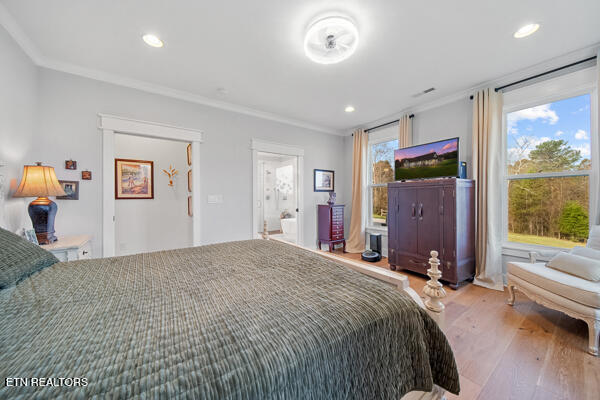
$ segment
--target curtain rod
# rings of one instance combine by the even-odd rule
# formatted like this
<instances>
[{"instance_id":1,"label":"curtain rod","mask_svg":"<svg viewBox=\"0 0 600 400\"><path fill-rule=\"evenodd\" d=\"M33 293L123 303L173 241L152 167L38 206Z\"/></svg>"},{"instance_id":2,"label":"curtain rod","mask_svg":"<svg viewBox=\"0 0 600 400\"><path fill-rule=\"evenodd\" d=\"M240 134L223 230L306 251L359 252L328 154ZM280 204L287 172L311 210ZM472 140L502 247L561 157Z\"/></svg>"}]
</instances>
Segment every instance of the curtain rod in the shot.
<instances>
[{"instance_id":1,"label":"curtain rod","mask_svg":"<svg viewBox=\"0 0 600 400\"><path fill-rule=\"evenodd\" d=\"M374 130L390 125L397 123L401 120L397 119L392 121L378 125L377 126L366 129L365 128L365 132L368 132ZM414 114L410 114L409 117L410 118L414 118Z\"/></svg>"},{"instance_id":2,"label":"curtain rod","mask_svg":"<svg viewBox=\"0 0 600 400\"><path fill-rule=\"evenodd\" d=\"M509 87L517 85L547 75L566 69L581 64L594 60L598 57L597 56L593 56L588 58L563 66L541 73L510 83L506 85L501 86L494 89L496 93L497 92ZM472 94L470 97L471 101L474 98Z\"/></svg>"}]
</instances>

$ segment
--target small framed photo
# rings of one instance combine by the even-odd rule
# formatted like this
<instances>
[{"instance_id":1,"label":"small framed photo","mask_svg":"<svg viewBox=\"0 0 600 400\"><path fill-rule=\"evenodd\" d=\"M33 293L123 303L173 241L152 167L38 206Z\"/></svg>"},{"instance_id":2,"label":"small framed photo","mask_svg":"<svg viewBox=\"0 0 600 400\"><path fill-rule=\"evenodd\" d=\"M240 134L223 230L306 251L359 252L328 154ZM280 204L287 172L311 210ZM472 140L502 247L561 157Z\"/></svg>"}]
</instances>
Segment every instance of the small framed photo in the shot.
<instances>
[{"instance_id":1,"label":"small framed photo","mask_svg":"<svg viewBox=\"0 0 600 400\"><path fill-rule=\"evenodd\" d=\"M23 235L28 241L35 244L39 244L35 231L36 230L30 229L24 229Z\"/></svg>"},{"instance_id":2,"label":"small framed photo","mask_svg":"<svg viewBox=\"0 0 600 400\"><path fill-rule=\"evenodd\" d=\"M71 181L59 180L59 183L67 195L63 196L58 196L55 198L62 200L79 200L79 181Z\"/></svg>"},{"instance_id":3,"label":"small framed photo","mask_svg":"<svg viewBox=\"0 0 600 400\"><path fill-rule=\"evenodd\" d=\"M154 188L153 161L125 159L115 159L115 199L154 199Z\"/></svg>"},{"instance_id":4,"label":"small framed photo","mask_svg":"<svg viewBox=\"0 0 600 400\"><path fill-rule=\"evenodd\" d=\"M84 180L92 180L92 172L88 170L83 170L81 174L81 179Z\"/></svg>"},{"instance_id":5,"label":"small framed photo","mask_svg":"<svg viewBox=\"0 0 600 400\"><path fill-rule=\"evenodd\" d=\"M332 170L328 170L314 169L314 192L334 192L334 176L335 172Z\"/></svg>"},{"instance_id":6,"label":"small framed photo","mask_svg":"<svg viewBox=\"0 0 600 400\"><path fill-rule=\"evenodd\" d=\"M76 170L77 168L77 161L71 160L65 160L65 169L72 170Z\"/></svg>"},{"instance_id":7,"label":"small framed photo","mask_svg":"<svg viewBox=\"0 0 600 400\"><path fill-rule=\"evenodd\" d=\"M192 170L188 170L187 178L188 192L192 192Z\"/></svg>"},{"instance_id":8,"label":"small framed photo","mask_svg":"<svg viewBox=\"0 0 600 400\"><path fill-rule=\"evenodd\" d=\"M191 218L193 215L193 211L192 196L188 196L188 214Z\"/></svg>"},{"instance_id":9,"label":"small framed photo","mask_svg":"<svg viewBox=\"0 0 600 400\"><path fill-rule=\"evenodd\" d=\"M187 160L188 166L191 166L192 164L192 147L191 143L187 145Z\"/></svg>"}]
</instances>

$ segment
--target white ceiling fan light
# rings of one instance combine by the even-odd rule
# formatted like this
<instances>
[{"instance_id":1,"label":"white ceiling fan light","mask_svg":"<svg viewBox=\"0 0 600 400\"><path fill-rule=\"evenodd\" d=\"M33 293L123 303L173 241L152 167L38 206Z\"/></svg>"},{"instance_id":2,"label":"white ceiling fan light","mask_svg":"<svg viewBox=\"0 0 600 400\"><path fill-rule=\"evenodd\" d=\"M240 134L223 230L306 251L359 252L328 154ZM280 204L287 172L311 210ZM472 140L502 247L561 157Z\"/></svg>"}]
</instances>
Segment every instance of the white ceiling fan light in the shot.
<instances>
[{"instance_id":1,"label":"white ceiling fan light","mask_svg":"<svg viewBox=\"0 0 600 400\"><path fill-rule=\"evenodd\" d=\"M358 31L354 23L349 18L338 16L330 16L318 20L309 27L304 40L304 48L306 56L314 62L322 64L334 64L342 61L350 57L355 51L357 47L359 39Z\"/></svg>"}]
</instances>

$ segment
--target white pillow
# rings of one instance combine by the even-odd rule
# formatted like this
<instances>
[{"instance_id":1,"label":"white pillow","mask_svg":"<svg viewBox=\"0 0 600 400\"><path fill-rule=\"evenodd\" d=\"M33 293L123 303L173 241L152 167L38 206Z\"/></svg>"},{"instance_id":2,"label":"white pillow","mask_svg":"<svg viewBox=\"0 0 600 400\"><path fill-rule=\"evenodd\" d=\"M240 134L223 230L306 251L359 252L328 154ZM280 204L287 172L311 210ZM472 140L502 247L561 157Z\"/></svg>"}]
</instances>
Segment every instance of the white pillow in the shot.
<instances>
[{"instance_id":1,"label":"white pillow","mask_svg":"<svg viewBox=\"0 0 600 400\"><path fill-rule=\"evenodd\" d=\"M593 225L591 229L590 228L589 237L587 243L587 247L593 249L600 250L600 225Z\"/></svg>"},{"instance_id":2,"label":"white pillow","mask_svg":"<svg viewBox=\"0 0 600 400\"><path fill-rule=\"evenodd\" d=\"M584 257L591 258L596 260L600 260L600 250L597 250L592 248L580 246L576 246L571 250L570 254L579 256Z\"/></svg>"},{"instance_id":3,"label":"white pillow","mask_svg":"<svg viewBox=\"0 0 600 400\"><path fill-rule=\"evenodd\" d=\"M600 281L600 260L593 259L571 254L564 252L560 252L548 262L547 266L554 269L591 281Z\"/></svg>"}]
</instances>

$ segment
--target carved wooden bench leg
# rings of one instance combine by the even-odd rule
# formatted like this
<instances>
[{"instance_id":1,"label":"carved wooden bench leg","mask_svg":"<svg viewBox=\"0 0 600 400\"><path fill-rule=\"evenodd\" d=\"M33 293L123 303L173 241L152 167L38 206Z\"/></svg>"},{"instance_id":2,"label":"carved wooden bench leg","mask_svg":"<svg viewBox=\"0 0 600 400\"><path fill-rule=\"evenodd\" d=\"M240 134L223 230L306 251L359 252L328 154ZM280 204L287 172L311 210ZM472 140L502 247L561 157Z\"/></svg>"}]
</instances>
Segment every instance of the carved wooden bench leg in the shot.
<instances>
[{"instance_id":1,"label":"carved wooden bench leg","mask_svg":"<svg viewBox=\"0 0 600 400\"><path fill-rule=\"evenodd\" d=\"M600 320L592 319L585 320L587 321L589 332L589 343L588 352L595 356L599 356L600 326Z\"/></svg>"},{"instance_id":2,"label":"carved wooden bench leg","mask_svg":"<svg viewBox=\"0 0 600 400\"><path fill-rule=\"evenodd\" d=\"M508 304L512 306L513 304L514 306L515 298L515 286L508 282L508 286L509 298L507 301Z\"/></svg>"}]
</instances>

